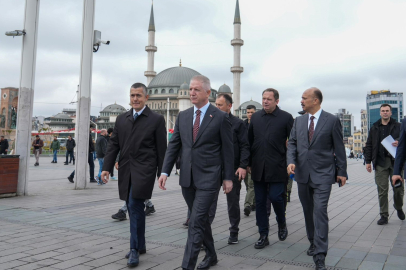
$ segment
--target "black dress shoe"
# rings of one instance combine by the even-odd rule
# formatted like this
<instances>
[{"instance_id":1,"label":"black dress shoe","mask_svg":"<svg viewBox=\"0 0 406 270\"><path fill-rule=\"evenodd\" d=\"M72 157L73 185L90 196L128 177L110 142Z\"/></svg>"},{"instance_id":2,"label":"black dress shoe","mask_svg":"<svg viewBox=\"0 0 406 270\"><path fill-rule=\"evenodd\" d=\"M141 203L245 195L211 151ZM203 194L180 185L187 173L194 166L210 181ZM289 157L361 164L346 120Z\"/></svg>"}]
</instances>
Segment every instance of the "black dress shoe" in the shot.
<instances>
[{"instance_id":1,"label":"black dress shoe","mask_svg":"<svg viewBox=\"0 0 406 270\"><path fill-rule=\"evenodd\" d=\"M116 214L112 215L112 219L115 219L120 221L125 220L126 220L126 214L123 210L119 209L119 210Z\"/></svg>"},{"instance_id":2,"label":"black dress shoe","mask_svg":"<svg viewBox=\"0 0 406 270\"><path fill-rule=\"evenodd\" d=\"M286 240L287 236L288 236L288 232L286 224L286 222L282 224L278 224L278 237L280 241L282 241Z\"/></svg>"},{"instance_id":3,"label":"black dress shoe","mask_svg":"<svg viewBox=\"0 0 406 270\"><path fill-rule=\"evenodd\" d=\"M237 244L239 243L238 238L238 233L232 232L231 231L230 236L228 240L228 244Z\"/></svg>"},{"instance_id":4,"label":"black dress shoe","mask_svg":"<svg viewBox=\"0 0 406 270\"><path fill-rule=\"evenodd\" d=\"M250 206L246 206L244 209L244 214L245 216L249 216L251 212L251 207Z\"/></svg>"},{"instance_id":5,"label":"black dress shoe","mask_svg":"<svg viewBox=\"0 0 406 270\"><path fill-rule=\"evenodd\" d=\"M128 260L127 265L129 267L134 267L138 266L139 262L139 254L137 250L135 249L131 249Z\"/></svg>"},{"instance_id":6,"label":"black dress shoe","mask_svg":"<svg viewBox=\"0 0 406 270\"><path fill-rule=\"evenodd\" d=\"M256 242L254 247L256 248L254 249L263 249L264 247L269 245L269 243L268 236L264 235L261 235L257 242Z\"/></svg>"},{"instance_id":7,"label":"black dress shoe","mask_svg":"<svg viewBox=\"0 0 406 270\"><path fill-rule=\"evenodd\" d=\"M388 224L388 218L382 215L381 216L381 217L377 222L378 225L383 225Z\"/></svg>"},{"instance_id":8,"label":"black dress shoe","mask_svg":"<svg viewBox=\"0 0 406 270\"><path fill-rule=\"evenodd\" d=\"M308 250L307 251L307 255L310 256L314 256L315 248L314 242L313 244L312 242Z\"/></svg>"},{"instance_id":9,"label":"black dress shoe","mask_svg":"<svg viewBox=\"0 0 406 270\"><path fill-rule=\"evenodd\" d=\"M70 163L65 162L64 165L68 165Z\"/></svg>"},{"instance_id":10,"label":"black dress shoe","mask_svg":"<svg viewBox=\"0 0 406 270\"><path fill-rule=\"evenodd\" d=\"M140 254L145 254L146 253L146 249L144 246L144 249L139 250L139 254L142 255ZM131 249L125 256L126 259L128 259L130 255L131 251Z\"/></svg>"},{"instance_id":11,"label":"black dress shoe","mask_svg":"<svg viewBox=\"0 0 406 270\"><path fill-rule=\"evenodd\" d=\"M74 183L73 178L74 177L69 176L68 178L69 182Z\"/></svg>"},{"instance_id":12,"label":"black dress shoe","mask_svg":"<svg viewBox=\"0 0 406 270\"><path fill-rule=\"evenodd\" d=\"M397 210L397 214L399 219L401 220L405 220L405 214L403 210L401 209L399 210Z\"/></svg>"},{"instance_id":13,"label":"black dress shoe","mask_svg":"<svg viewBox=\"0 0 406 270\"><path fill-rule=\"evenodd\" d=\"M313 256L316 267L315 269L318 270L327 270L326 266L325 265L325 256L322 254L318 254L318 255Z\"/></svg>"},{"instance_id":14,"label":"black dress shoe","mask_svg":"<svg viewBox=\"0 0 406 270\"><path fill-rule=\"evenodd\" d=\"M189 221L189 220L188 218L185 222L184 224L183 222L183 226L188 227Z\"/></svg>"},{"instance_id":15,"label":"black dress shoe","mask_svg":"<svg viewBox=\"0 0 406 270\"><path fill-rule=\"evenodd\" d=\"M216 255L208 256L206 255L201 263L198 265L197 269L209 269L211 265L212 266L216 265L218 261Z\"/></svg>"}]
</instances>

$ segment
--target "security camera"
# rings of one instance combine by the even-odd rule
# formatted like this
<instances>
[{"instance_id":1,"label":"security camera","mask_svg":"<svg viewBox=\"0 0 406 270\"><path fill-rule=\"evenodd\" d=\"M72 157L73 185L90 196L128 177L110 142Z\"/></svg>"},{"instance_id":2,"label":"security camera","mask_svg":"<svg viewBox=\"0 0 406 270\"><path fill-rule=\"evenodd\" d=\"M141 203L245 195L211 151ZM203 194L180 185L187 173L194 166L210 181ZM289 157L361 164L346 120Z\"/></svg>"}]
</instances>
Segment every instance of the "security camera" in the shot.
<instances>
[{"instance_id":1,"label":"security camera","mask_svg":"<svg viewBox=\"0 0 406 270\"><path fill-rule=\"evenodd\" d=\"M9 31L5 32L5 35L9 36L13 36L13 37L17 36L21 36L26 34L26 32L22 30L17 30L13 31Z\"/></svg>"},{"instance_id":2,"label":"security camera","mask_svg":"<svg viewBox=\"0 0 406 270\"><path fill-rule=\"evenodd\" d=\"M93 45L94 49L93 47L93 52L97 52L99 48L100 45L103 44L109 45L110 43L110 42L108 39L107 41L101 40L101 32L97 30L94 30L94 39L93 43L94 43Z\"/></svg>"}]
</instances>

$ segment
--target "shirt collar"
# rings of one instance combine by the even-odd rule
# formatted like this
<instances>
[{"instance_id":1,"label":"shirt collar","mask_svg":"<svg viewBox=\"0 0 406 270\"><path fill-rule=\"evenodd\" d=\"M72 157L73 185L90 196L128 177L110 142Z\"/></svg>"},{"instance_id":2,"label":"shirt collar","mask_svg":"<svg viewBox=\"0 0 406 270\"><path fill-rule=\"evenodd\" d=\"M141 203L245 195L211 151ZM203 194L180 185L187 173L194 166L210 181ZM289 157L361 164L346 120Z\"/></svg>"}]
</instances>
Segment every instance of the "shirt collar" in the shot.
<instances>
[{"instance_id":1,"label":"shirt collar","mask_svg":"<svg viewBox=\"0 0 406 270\"><path fill-rule=\"evenodd\" d=\"M309 120L311 116L313 116L317 119L319 119L322 111L321 107L316 113L312 115L313 114L309 114Z\"/></svg>"},{"instance_id":2,"label":"shirt collar","mask_svg":"<svg viewBox=\"0 0 406 270\"><path fill-rule=\"evenodd\" d=\"M137 112L133 109L133 115L134 117L135 113L138 113L138 115L141 115L144 110L146 107L145 105L142 110L141 108L141 110Z\"/></svg>"},{"instance_id":3,"label":"shirt collar","mask_svg":"<svg viewBox=\"0 0 406 270\"><path fill-rule=\"evenodd\" d=\"M210 104L210 102L209 102L201 108L199 109L203 115L205 114ZM194 108L194 115L198 109L195 105Z\"/></svg>"},{"instance_id":4,"label":"shirt collar","mask_svg":"<svg viewBox=\"0 0 406 270\"><path fill-rule=\"evenodd\" d=\"M271 113L269 113L275 116L277 116L279 112L279 110L280 110L278 106L276 106L275 110ZM263 108L262 111L262 115L267 115L268 114Z\"/></svg>"}]
</instances>

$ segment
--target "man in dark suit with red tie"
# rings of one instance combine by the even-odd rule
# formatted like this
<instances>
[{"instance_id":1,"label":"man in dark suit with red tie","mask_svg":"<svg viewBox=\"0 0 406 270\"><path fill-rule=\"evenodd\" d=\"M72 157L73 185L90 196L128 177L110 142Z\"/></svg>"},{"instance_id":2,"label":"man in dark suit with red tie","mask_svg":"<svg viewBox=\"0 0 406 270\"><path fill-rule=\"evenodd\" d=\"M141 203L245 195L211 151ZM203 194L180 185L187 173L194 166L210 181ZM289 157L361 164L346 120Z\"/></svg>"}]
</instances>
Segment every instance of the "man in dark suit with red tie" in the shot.
<instances>
[{"instance_id":1,"label":"man in dark suit with red tie","mask_svg":"<svg viewBox=\"0 0 406 270\"><path fill-rule=\"evenodd\" d=\"M228 157L233 156L233 137L231 124L228 114L221 111L209 103L209 97L211 93L210 81L206 76L199 75L192 78L190 84L190 98L194 106L179 113L173 134L166 153L161 177L159 179L159 187L164 190L167 177L171 172L180 151L182 155L179 181L184 198L191 212L188 229L188 236L182 265L183 269L194 270L196 265L202 242L206 248L206 256L196 269L207 269L216 264L217 260L211 228L209 221L209 211L213 201L217 195L221 184L225 193L229 193L233 189L234 169L234 159Z\"/></svg>"}]
</instances>

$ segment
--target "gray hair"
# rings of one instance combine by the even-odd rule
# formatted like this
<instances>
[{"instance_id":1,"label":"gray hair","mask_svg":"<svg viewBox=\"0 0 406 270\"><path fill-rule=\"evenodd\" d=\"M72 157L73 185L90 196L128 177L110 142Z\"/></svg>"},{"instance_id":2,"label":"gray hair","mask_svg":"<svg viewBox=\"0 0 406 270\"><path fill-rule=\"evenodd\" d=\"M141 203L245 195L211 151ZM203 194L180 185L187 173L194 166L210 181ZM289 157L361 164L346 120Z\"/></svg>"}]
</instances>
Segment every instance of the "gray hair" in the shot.
<instances>
[{"instance_id":1,"label":"gray hair","mask_svg":"<svg viewBox=\"0 0 406 270\"><path fill-rule=\"evenodd\" d=\"M200 81L202 83L204 90L208 91L211 90L211 86L210 79L203 75L196 75L191 78L190 82L195 81Z\"/></svg>"},{"instance_id":2,"label":"gray hair","mask_svg":"<svg viewBox=\"0 0 406 270\"><path fill-rule=\"evenodd\" d=\"M101 129L100 132L100 134L104 135L102 134L107 134L107 130L105 129Z\"/></svg>"},{"instance_id":3,"label":"gray hair","mask_svg":"<svg viewBox=\"0 0 406 270\"><path fill-rule=\"evenodd\" d=\"M134 83L131 87L131 89L135 89L142 88L143 90L144 95L147 96L147 88L144 84L140 83Z\"/></svg>"}]
</instances>

